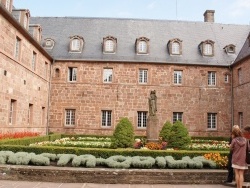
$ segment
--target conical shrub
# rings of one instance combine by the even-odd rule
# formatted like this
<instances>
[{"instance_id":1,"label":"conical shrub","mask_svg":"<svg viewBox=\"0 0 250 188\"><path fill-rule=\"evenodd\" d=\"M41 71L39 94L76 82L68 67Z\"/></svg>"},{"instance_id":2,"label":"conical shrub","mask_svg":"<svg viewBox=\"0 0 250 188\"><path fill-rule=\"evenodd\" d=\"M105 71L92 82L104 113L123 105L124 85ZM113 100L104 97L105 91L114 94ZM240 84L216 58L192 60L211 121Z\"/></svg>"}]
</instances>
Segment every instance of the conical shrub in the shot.
<instances>
[{"instance_id":1,"label":"conical shrub","mask_svg":"<svg viewBox=\"0 0 250 188\"><path fill-rule=\"evenodd\" d=\"M161 137L163 141L164 141L168 142L169 140L169 138L171 134L172 125L173 126L171 122L167 121L163 126L160 132L159 137Z\"/></svg>"}]
</instances>

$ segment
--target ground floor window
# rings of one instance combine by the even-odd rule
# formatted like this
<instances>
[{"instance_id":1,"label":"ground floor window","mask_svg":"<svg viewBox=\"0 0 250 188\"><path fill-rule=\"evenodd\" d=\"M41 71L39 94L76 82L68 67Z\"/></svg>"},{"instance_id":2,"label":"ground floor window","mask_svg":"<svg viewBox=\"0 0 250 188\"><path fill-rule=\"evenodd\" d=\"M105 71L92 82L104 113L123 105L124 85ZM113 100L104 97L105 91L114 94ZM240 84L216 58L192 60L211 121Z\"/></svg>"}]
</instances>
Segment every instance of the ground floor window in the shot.
<instances>
[{"instance_id":1,"label":"ground floor window","mask_svg":"<svg viewBox=\"0 0 250 188\"><path fill-rule=\"evenodd\" d=\"M102 113L102 126L105 127L110 127L111 125L111 119L112 111L107 110L103 110Z\"/></svg>"},{"instance_id":2,"label":"ground floor window","mask_svg":"<svg viewBox=\"0 0 250 188\"><path fill-rule=\"evenodd\" d=\"M147 112L143 112L139 111L136 113L138 114L137 127L140 128L146 128L147 124L147 120L146 122L147 118Z\"/></svg>"},{"instance_id":3,"label":"ground floor window","mask_svg":"<svg viewBox=\"0 0 250 188\"><path fill-rule=\"evenodd\" d=\"M75 125L75 111L77 110L73 109L66 109L65 112L65 124L66 126Z\"/></svg>"},{"instance_id":4,"label":"ground floor window","mask_svg":"<svg viewBox=\"0 0 250 188\"><path fill-rule=\"evenodd\" d=\"M208 122L207 127L209 129L216 129L217 127L217 114L215 113L208 113L207 118L208 121L207 124Z\"/></svg>"},{"instance_id":5,"label":"ground floor window","mask_svg":"<svg viewBox=\"0 0 250 188\"><path fill-rule=\"evenodd\" d=\"M175 123L177 121L181 121L182 123L183 112L173 112L173 123Z\"/></svg>"}]
</instances>

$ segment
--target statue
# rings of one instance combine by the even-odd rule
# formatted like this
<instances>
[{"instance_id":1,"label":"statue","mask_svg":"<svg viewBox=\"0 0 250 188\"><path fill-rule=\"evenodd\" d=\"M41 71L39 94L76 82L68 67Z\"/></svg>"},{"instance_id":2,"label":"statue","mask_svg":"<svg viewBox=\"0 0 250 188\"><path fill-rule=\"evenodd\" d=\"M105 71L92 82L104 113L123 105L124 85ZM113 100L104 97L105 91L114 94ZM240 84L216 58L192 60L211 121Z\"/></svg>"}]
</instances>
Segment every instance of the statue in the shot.
<instances>
[{"instance_id":1,"label":"statue","mask_svg":"<svg viewBox=\"0 0 250 188\"><path fill-rule=\"evenodd\" d=\"M150 92L150 96L148 100L149 102L149 114L150 116L154 116L156 115L157 107L157 100L156 91L154 90Z\"/></svg>"}]
</instances>

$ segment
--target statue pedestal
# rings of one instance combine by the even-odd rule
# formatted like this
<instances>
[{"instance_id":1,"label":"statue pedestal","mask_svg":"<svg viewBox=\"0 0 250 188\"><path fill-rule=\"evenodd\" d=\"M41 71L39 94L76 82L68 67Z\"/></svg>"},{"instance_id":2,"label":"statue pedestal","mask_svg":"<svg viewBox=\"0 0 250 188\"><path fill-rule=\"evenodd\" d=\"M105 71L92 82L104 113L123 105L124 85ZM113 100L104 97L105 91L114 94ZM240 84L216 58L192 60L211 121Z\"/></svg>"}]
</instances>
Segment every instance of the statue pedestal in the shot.
<instances>
[{"instance_id":1,"label":"statue pedestal","mask_svg":"<svg viewBox=\"0 0 250 188\"><path fill-rule=\"evenodd\" d=\"M158 129L159 125L159 121L157 117L158 116L149 116L147 120L147 141L150 142L158 142L159 138L159 134Z\"/></svg>"}]
</instances>

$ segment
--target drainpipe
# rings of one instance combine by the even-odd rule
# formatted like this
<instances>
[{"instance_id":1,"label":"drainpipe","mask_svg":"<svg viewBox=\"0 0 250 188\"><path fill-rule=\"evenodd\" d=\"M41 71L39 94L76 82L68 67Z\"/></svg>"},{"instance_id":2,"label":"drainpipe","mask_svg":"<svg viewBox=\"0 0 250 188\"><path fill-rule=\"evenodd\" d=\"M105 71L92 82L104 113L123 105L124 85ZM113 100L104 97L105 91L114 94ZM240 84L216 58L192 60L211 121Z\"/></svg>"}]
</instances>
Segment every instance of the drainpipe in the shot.
<instances>
[{"instance_id":1,"label":"drainpipe","mask_svg":"<svg viewBox=\"0 0 250 188\"><path fill-rule=\"evenodd\" d=\"M232 128L234 124L234 102L233 87L233 69L230 67L229 67L231 75L231 130L232 132Z\"/></svg>"},{"instance_id":2,"label":"drainpipe","mask_svg":"<svg viewBox=\"0 0 250 188\"><path fill-rule=\"evenodd\" d=\"M51 87L52 73L52 65L53 65L55 61L54 58L50 65L49 81L49 85L48 96L48 100L47 107L48 105L47 110L47 122L46 131L46 135L50 134L49 133L49 119L50 105L50 101Z\"/></svg>"}]
</instances>

